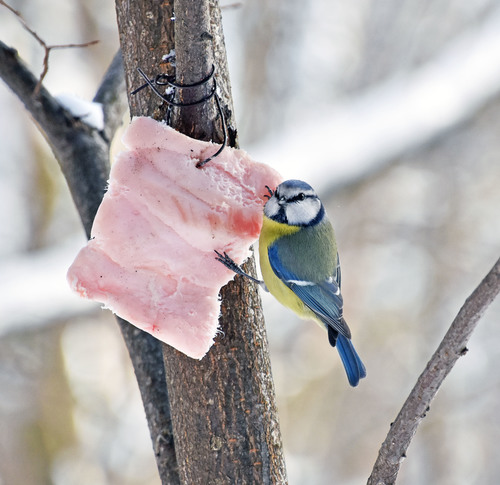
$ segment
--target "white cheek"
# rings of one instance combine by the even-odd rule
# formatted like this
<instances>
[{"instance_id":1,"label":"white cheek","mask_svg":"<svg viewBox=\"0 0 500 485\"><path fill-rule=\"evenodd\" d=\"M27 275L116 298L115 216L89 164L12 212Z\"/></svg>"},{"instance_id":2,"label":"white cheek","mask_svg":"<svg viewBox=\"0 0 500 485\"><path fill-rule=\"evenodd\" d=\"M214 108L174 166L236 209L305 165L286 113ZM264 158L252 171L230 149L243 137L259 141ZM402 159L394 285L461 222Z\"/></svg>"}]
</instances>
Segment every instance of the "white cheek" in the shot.
<instances>
[{"instance_id":1,"label":"white cheek","mask_svg":"<svg viewBox=\"0 0 500 485\"><path fill-rule=\"evenodd\" d=\"M307 224L315 219L320 209L320 203L315 199L307 199L299 203L295 203L291 204L286 207L286 215L289 225L298 225Z\"/></svg>"},{"instance_id":2,"label":"white cheek","mask_svg":"<svg viewBox=\"0 0 500 485\"><path fill-rule=\"evenodd\" d=\"M278 203L276 198L273 197L269 199L265 205L264 209L264 213L267 217L272 218L272 217L277 215L279 211L280 207Z\"/></svg>"}]
</instances>

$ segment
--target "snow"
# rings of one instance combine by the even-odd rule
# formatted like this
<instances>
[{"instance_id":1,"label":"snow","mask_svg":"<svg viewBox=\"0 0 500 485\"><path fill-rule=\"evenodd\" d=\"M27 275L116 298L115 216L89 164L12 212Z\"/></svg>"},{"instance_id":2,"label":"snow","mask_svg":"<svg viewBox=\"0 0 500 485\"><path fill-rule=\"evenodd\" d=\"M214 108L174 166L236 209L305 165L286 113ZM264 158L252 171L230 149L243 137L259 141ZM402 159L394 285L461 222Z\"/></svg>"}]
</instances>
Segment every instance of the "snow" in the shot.
<instances>
[{"instance_id":1,"label":"snow","mask_svg":"<svg viewBox=\"0 0 500 485\"><path fill-rule=\"evenodd\" d=\"M169 52L162 57L162 61L169 62L173 62L171 61L175 59L175 49L171 49Z\"/></svg>"},{"instance_id":2,"label":"snow","mask_svg":"<svg viewBox=\"0 0 500 485\"><path fill-rule=\"evenodd\" d=\"M92 102L84 100L73 94L67 93L63 93L56 96L55 97L59 103L75 117L80 119L88 125L100 131L104 130L104 115L101 103Z\"/></svg>"}]
</instances>

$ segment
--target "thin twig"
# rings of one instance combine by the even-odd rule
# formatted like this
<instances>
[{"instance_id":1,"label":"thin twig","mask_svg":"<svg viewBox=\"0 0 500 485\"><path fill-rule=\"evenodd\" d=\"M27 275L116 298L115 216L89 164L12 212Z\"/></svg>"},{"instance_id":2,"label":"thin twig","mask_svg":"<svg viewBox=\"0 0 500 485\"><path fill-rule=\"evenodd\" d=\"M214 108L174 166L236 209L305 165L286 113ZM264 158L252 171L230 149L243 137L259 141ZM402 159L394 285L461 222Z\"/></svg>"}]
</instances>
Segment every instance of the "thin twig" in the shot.
<instances>
[{"instance_id":1,"label":"thin twig","mask_svg":"<svg viewBox=\"0 0 500 485\"><path fill-rule=\"evenodd\" d=\"M460 357L467 353L467 342L481 317L500 291L500 258L494 266L479 285L467 299L452 323L441 343L424 370L400 411L381 447L371 475L368 480L368 485L390 485L395 483L402 462L406 456L407 449L420 423L428 412L431 403L442 383Z\"/></svg>"},{"instance_id":2,"label":"thin twig","mask_svg":"<svg viewBox=\"0 0 500 485\"><path fill-rule=\"evenodd\" d=\"M36 86L33 93L33 96L38 96L39 91L43 81L48 71L49 65L49 57L51 50L55 49L74 48L86 47L97 44L100 41L95 40L84 43L76 44L47 45L42 40L41 44L45 52L43 62L43 68Z\"/></svg>"},{"instance_id":3,"label":"thin twig","mask_svg":"<svg viewBox=\"0 0 500 485\"><path fill-rule=\"evenodd\" d=\"M86 47L97 44L98 40L91 41L83 43L77 43L48 45L29 25L18 10L7 4L4 0L0 0L0 5L4 6L16 16L25 30L37 41L44 50L43 68L36 86L33 93L34 98L38 96L42 83L48 71L49 65L49 57L51 50L55 49L76 48Z\"/></svg>"}]
</instances>

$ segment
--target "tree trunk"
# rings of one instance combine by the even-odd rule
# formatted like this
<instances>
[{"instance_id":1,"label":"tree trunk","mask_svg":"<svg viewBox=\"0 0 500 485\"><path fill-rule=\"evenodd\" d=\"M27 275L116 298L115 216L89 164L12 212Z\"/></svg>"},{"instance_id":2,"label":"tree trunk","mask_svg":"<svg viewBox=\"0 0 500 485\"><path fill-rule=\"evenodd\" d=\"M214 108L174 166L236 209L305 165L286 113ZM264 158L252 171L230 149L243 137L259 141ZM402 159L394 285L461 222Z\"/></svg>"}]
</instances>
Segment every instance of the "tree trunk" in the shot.
<instances>
[{"instance_id":1,"label":"tree trunk","mask_svg":"<svg viewBox=\"0 0 500 485\"><path fill-rule=\"evenodd\" d=\"M176 453L180 479L182 484L287 483L265 330L259 295L255 286L238 277L221 291L222 303L220 325L221 333L203 361L196 361L165 345L164 354ZM175 28L176 82L191 84L206 77L214 63L224 111L227 119L229 144L235 145L236 141L228 75L219 8L205 0L175 0L175 23L170 4L149 1L133 3L117 0L117 12L126 77L129 92L143 83L135 71L139 66L151 77L168 69L160 60L172 51ZM179 108L173 118L174 128L197 138L221 141L220 119L212 100L201 105ZM164 119L166 106L148 90L142 90L130 100L131 114L152 116L156 119ZM195 90L182 90L181 96L200 96L208 85ZM254 271L253 259L248 265Z\"/></svg>"}]
</instances>

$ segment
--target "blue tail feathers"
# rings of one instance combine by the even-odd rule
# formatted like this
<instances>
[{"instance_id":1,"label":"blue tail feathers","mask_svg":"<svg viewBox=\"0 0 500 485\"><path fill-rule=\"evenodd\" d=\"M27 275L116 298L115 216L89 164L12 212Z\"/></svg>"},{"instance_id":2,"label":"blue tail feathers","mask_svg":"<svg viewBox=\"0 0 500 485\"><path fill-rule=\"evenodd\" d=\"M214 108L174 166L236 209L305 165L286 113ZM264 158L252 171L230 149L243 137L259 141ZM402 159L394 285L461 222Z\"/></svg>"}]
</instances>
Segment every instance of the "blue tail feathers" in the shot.
<instances>
[{"instance_id":1,"label":"blue tail feathers","mask_svg":"<svg viewBox=\"0 0 500 485\"><path fill-rule=\"evenodd\" d=\"M339 334L336 340L336 345L347 375L350 385L354 387L358 385L360 379L366 377L366 369L356 351L350 340Z\"/></svg>"}]
</instances>

